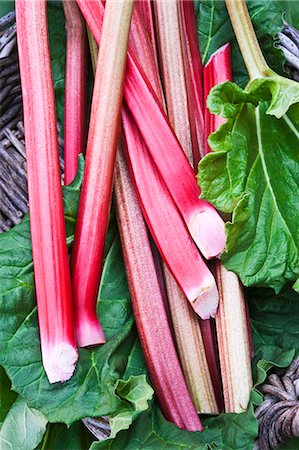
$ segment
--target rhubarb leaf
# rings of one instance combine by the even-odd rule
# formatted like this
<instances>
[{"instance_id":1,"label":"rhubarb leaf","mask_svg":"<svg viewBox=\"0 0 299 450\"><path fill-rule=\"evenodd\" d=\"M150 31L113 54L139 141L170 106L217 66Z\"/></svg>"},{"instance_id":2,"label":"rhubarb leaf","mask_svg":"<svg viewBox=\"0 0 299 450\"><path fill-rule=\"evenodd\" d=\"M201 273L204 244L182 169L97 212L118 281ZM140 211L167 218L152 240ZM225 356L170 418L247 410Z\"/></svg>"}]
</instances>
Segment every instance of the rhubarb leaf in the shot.
<instances>
[{"instance_id":1,"label":"rhubarb leaf","mask_svg":"<svg viewBox=\"0 0 299 450\"><path fill-rule=\"evenodd\" d=\"M132 423L140 414L142 412L148 410L148 402L152 397L154 393L153 389L149 385L146 380L146 376L144 375L134 376L132 374L128 380L119 380L117 383L115 393L123 400L117 412L109 417L109 421L111 428L111 433L110 437L114 438L119 431L130 428L129 427Z\"/></svg>"},{"instance_id":2,"label":"rhubarb leaf","mask_svg":"<svg viewBox=\"0 0 299 450\"><path fill-rule=\"evenodd\" d=\"M118 412L123 400L115 391L117 383L125 371L131 351L135 349L136 331L133 327L134 321L121 253L120 241L116 233L116 224L112 221L109 229L106 248L106 256L99 295L98 310L107 340L106 344L98 348L79 350L79 361L74 375L67 383L50 385L42 367L41 360L33 277L33 269L29 223L29 218L27 214L21 223L8 232L0 235L0 361L12 382L12 389L26 398L28 405L42 411L50 422L64 422L69 425L75 421L88 416L111 415ZM78 176L70 186L64 188L64 197L68 240L72 239L76 216L76 210L79 197L79 188L82 177L82 160ZM149 387L141 379L146 391L145 396L151 397Z\"/></svg>"},{"instance_id":3,"label":"rhubarb leaf","mask_svg":"<svg viewBox=\"0 0 299 450\"><path fill-rule=\"evenodd\" d=\"M262 79L252 83L247 92L243 91L232 83L228 82L219 85L211 92L208 101L211 112L220 113L229 120L209 137L210 147L215 151L208 155L200 162L198 180L202 190L202 197L214 204L216 208L227 213L233 213L231 223L226 224L227 238L227 247L222 259L228 269L237 273L245 286L259 285L274 288L277 293L288 282L296 281L299 273L299 222L298 209L299 187L298 183L299 163L298 151L299 137L299 103L294 104L279 120L270 113L279 116L286 112L289 105L298 101L298 94L293 87L299 84L294 82L286 95L282 95L276 84L273 90L272 80Z\"/></svg>"},{"instance_id":4,"label":"rhubarb leaf","mask_svg":"<svg viewBox=\"0 0 299 450\"><path fill-rule=\"evenodd\" d=\"M19 396L13 405L6 417L0 431L0 446L1 450L10 450L15 449L30 450L34 450L41 441L46 429L47 421L44 415L35 409L29 408L25 400Z\"/></svg>"},{"instance_id":5,"label":"rhubarb leaf","mask_svg":"<svg viewBox=\"0 0 299 450\"><path fill-rule=\"evenodd\" d=\"M7 414L15 400L16 400L17 394L11 390L11 385L10 381L5 372L3 368L0 365L0 394L1 392L0 399L0 430L2 425L2 424Z\"/></svg>"},{"instance_id":6,"label":"rhubarb leaf","mask_svg":"<svg viewBox=\"0 0 299 450\"><path fill-rule=\"evenodd\" d=\"M235 38L224 1L214 0L196 0L197 22L198 35L201 52L203 60L203 65L207 62L212 53L229 41L232 46L232 64L234 81L244 88L249 79L238 45ZM281 74L284 61L283 53L274 47L274 40L276 33L280 31L282 27L282 15L284 11L284 7L283 2L272 0L251 0L246 2L252 22L262 49L265 56L270 67Z\"/></svg>"}]
</instances>

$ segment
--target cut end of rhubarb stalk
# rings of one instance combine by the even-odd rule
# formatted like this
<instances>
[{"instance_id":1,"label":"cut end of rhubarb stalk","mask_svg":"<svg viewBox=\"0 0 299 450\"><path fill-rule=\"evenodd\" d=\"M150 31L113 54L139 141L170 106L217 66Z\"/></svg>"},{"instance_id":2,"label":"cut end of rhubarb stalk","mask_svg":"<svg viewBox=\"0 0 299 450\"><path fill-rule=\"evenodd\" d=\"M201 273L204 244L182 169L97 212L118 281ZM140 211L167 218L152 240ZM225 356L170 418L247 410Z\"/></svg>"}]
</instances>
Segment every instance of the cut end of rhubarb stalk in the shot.
<instances>
[{"instance_id":1,"label":"cut end of rhubarb stalk","mask_svg":"<svg viewBox=\"0 0 299 450\"><path fill-rule=\"evenodd\" d=\"M215 318L218 306L219 301L219 297L217 287L215 282L213 279L213 283L207 288L201 292L195 300L191 304L194 310L199 316L201 319L205 320L211 318Z\"/></svg>"},{"instance_id":2,"label":"cut end of rhubarb stalk","mask_svg":"<svg viewBox=\"0 0 299 450\"><path fill-rule=\"evenodd\" d=\"M192 216L188 224L189 231L195 243L205 258L209 259L220 256L224 250L226 242L225 225L218 213L212 209L198 212Z\"/></svg>"},{"instance_id":3,"label":"cut end of rhubarb stalk","mask_svg":"<svg viewBox=\"0 0 299 450\"><path fill-rule=\"evenodd\" d=\"M61 343L56 345L49 351L47 353L45 357L43 357L43 365L49 381L51 383L64 382L70 379L74 373L75 367L78 357L78 353L76 348L69 343Z\"/></svg>"},{"instance_id":4,"label":"cut end of rhubarb stalk","mask_svg":"<svg viewBox=\"0 0 299 450\"><path fill-rule=\"evenodd\" d=\"M84 320L80 321L77 321L76 337L78 346L81 347L86 347L100 345L106 343L106 339L102 328L99 321L93 321Z\"/></svg>"}]
</instances>

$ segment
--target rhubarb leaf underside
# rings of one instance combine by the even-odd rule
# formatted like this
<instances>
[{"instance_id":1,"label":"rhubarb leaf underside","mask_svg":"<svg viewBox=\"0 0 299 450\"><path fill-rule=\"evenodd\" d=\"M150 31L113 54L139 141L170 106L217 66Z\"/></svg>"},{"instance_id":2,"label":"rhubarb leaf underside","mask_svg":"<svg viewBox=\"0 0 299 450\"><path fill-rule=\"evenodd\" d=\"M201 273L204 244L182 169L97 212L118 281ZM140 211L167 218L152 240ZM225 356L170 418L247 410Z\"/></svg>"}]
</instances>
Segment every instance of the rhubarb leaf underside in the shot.
<instances>
[{"instance_id":1,"label":"rhubarb leaf underside","mask_svg":"<svg viewBox=\"0 0 299 450\"><path fill-rule=\"evenodd\" d=\"M295 82L289 86L288 96L282 94L285 85L265 78L255 80L247 91L243 91L233 83L227 82L213 89L208 100L208 105L212 113L221 113L228 121L209 137L209 144L214 151L208 155L200 162L198 179L202 192L202 196L220 210L232 214L232 221L226 224L227 244L222 259L228 269L237 273L245 286L259 285L274 288L277 293L288 282L296 281L299 274L299 225L298 208L299 188L298 184L299 162L298 152L299 134L299 117L298 88ZM275 114L279 119L270 114Z\"/></svg>"},{"instance_id":2,"label":"rhubarb leaf underside","mask_svg":"<svg viewBox=\"0 0 299 450\"><path fill-rule=\"evenodd\" d=\"M30 450L34 450L41 441L46 429L47 421L44 415L40 411L28 407L25 399L19 396L12 406L5 419L1 428L0 435L0 448L4 450L15 449Z\"/></svg>"},{"instance_id":3,"label":"rhubarb leaf underside","mask_svg":"<svg viewBox=\"0 0 299 450\"><path fill-rule=\"evenodd\" d=\"M152 398L152 390L143 377L137 377L134 382L128 385L126 395L123 400L116 388L129 363L131 352L135 350L136 332L133 326L134 322L116 225L112 217L107 238L103 276L99 292L98 311L103 321L107 343L95 349L81 349L75 375L66 383L49 385L41 361L36 304L34 289L29 220L27 214L20 224L8 232L0 235L0 363L5 369L12 382L12 389L20 394L27 400L28 406L35 408L42 412L50 422L63 422L69 425L75 421L88 416L110 415L121 411L124 399L130 406L134 419L142 409L136 400L131 405L130 390L139 389L139 394L143 393L144 403ZM65 213L68 241L72 241L76 216L76 212L83 172L81 159L79 173L72 184L64 189ZM141 358L142 374L146 372Z\"/></svg>"}]
</instances>

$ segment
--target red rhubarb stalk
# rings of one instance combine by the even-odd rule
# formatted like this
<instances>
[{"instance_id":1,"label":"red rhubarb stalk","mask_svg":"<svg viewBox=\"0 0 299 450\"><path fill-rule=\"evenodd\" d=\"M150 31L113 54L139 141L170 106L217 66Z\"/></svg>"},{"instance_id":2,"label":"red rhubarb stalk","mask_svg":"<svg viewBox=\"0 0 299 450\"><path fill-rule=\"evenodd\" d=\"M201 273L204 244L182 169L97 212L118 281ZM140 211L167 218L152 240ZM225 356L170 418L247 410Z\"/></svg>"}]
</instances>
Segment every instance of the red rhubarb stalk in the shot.
<instances>
[{"instance_id":1,"label":"red rhubarb stalk","mask_svg":"<svg viewBox=\"0 0 299 450\"><path fill-rule=\"evenodd\" d=\"M185 125L191 121L189 117L189 94L186 90L186 72L190 73L190 59L186 58L183 46L187 46L186 30L182 26L179 5L175 3L156 3L156 22L160 31L159 38L161 60L165 75L164 80L168 112L172 111L174 131L181 142L185 142L184 150L191 162L195 153L198 161L199 157L199 148L192 145L189 127ZM187 384L197 411L206 414L216 414L218 410L207 359L199 322L192 309L186 302L185 297L165 265L164 273L174 331L180 359ZM141 66L146 67L146 62L142 57L143 53L141 51L136 55ZM219 403L221 407L222 394L220 382L219 395ZM193 108L198 106L193 102L192 117L197 116ZM181 101L181 91L185 92L185 101ZM149 81L154 84L147 71L146 71ZM200 56L198 51L198 63L201 64ZM219 381L219 369L216 375ZM200 116L202 117L201 106L200 104ZM208 351L216 350L209 347ZM167 32L165 35L165 27L167 27ZM193 90L193 85L188 87ZM180 100L177 103L177 96ZM169 65L165 64L167 60ZM182 115L182 107L184 110Z\"/></svg>"},{"instance_id":2,"label":"red rhubarb stalk","mask_svg":"<svg viewBox=\"0 0 299 450\"><path fill-rule=\"evenodd\" d=\"M215 281L192 240L184 223L158 171L154 169L150 155L136 126L128 110L123 108L122 118L127 146L125 146L141 208L149 229L162 257L197 314L204 319L215 316L218 304L218 295Z\"/></svg>"},{"instance_id":3,"label":"red rhubarb stalk","mask_svg":"<svg viewBox=\"0 0 299 450\"><path fill-rule=\"evenodd\" d=\"M232 79L232 73L230 61L230 45L231 44L227 43L217 50L210 58L204 68L204 91L205 105L209 93L212 88L218 84ZM216 130L226 121L221 115L217 115L211 114L207 107L205 110L206 138L205 136L205 154L211 152L208 142L208 138L209 134Z\"/></svg>"},{"instance_id":4,"label":"red rhubarb stalk","mask_svg":"<svg viewBox=\"0 0 299 450\"><path fill-rule=\"evenodd\" d=\"M129 48L136 56L141 66L146 67L146 75L150 81L154 90L162 104L164 104L162 85L160 79L155 52L149 35L146 28L145 21L145 17L142 16L143 8L145 8L140 5L148 3L145 0L144 2L136 1L134 9L132 19L129 41ZM145 63L144 66L141 61Z\"/></svg>"},{"instance_id":5,"label":"red rhubarb stalk","mask_svg":"<svg viewBox=\"0 0 299 450\"><path fill-rule=\"evenodd\" d=\"M181 37L185 75L185 79L187 88L187 95L189 111L189 118L191 130L193 157L193 164L196 169L199 161L204 155L204 140L205 136L204 115L203 84L203 69L199 47L194 8L194 3L192 0L188 1L180 0L181 26Z\"/></svg>"},{"instance_id":6,"label":"red rhubarb stalk","mask_svg":"<svg viewBox=\"0 0 299 450\"><path fill-rule=\"evenodd\" d=\"M21 77L26 143L27 167L31 235L37 303L43 365L50 383L68 380L72 376L77 358L74 332L70 275L68 260L59 160L54 94L48 37L46 5L46 0L31 2L20 0L16 2L16 17L18 32L18 47Z\"/></svg>"},{"instance_id":7,"label":"red rhubarb stalk","mask_svg":"<svg viewBox=\"0 0 299 450\"><path fill-rule=\"evenodd\" d=\"M105 240L108 224L110 208L113 176L119 127L119 119L121 106L127 47L133 4L132 0L116 2L112 0L106 2L99 56L100 65L98 63L95 79L87 146L85 169L71 258L72 278L72 283L75 307L75 325L77 341L81 347L105 343L105 338L96 313L96 303L103 260Z\"/></svg>"},{"instance_id":8,"label":"red rhubarb stalk","mask_svg":"<svg viewBox=\"0 0 299 450\"><path fill-rule=\"evenodd\" d=\"M161 276L156 270L155 259L152 252L148 232L138 202L138 201L120 145L117 150L114 189L116 210L127 276L137 328L153 387L162 411L166 418L179 427L191 431L201 431L202 427L191 400L178 359L172 337L165 305L165 298L161 283ZM92 57L95 64L97 55L93 50Z\"/></svg>"},{"instance_id":9,"label":"red rhubarb stalk","mask_svg":"<svg viewBox=\"0 0 299 450\"><path fill-rule=\"evenodd\" d=\"M151 87L133 55L130 57L128 67L126 81L124 89L124 95L128 106L156 165L184 220L193 239L200 250L207 259L220 255L224 248L226 239L223 221L213 207L207 201L199 199L200 191L195 182L195 175L170 125L168 120Z\"/></svg>"},{"instance_id":10,"label":"red rhubarb stalk","mask_svg":"<svg viewBox=\"0 0 299 450\"><path fill-rule=\"evenodd\" d=\"M127 62L126 82L124 88L124 96L130 110L156 165L184 220L193 239L205 257L209 259L222 253L226 239L223 221L213 207L206 201L199 199L200 191L196 182L195 175L184 153L154 92L143 70L138 63L133 53L129 50ZM98 3L99 8L93 8L91 2L84 0L77 0L80 8L97 42L100 43L101 25L103 13L103 5Z\"/></svg>"},{"instance_id":11,"label":"red rhubarb stalk","mask_svg":"<svg viewBox=\"0 0 299 450\"><path fill-rule=\"evenodd\" d=\"M131 180L122 154L118 151L115 182L116 210L117 214L125 264L134 313L139 335L151 381L163 413L165 417L179 427L191 431L202 431L202 426L192 403L184 378L174 345L156 271L148 234Z\"/></svg>"},{"instance_id":12,"label":"red rhubarb stalk","mask_svg":"<svg viewBox=\"0 0 299 450\"><path fill-rule=\"evenodd\" d=\"M66 185L72 182L77 172L78 166L78 155L85 151L86 129L86 107L87 91L86 87L87 77L87 43L85 22L79 9L75 1L64 0L63 5L66 21L66 69L65 92L64 142L64 180Z\"/></svg>"},{"instance_id":13,"label":"red rhubarb stalk","mask_svg":"<svg viewBox=\"0 0 299 450\"><path fill-rule=\"evenodd\" d=\"M250 359L252 351L252 339L250 327L243 290L237 275L227 270L221 262L215 262L214 267L220 298L218 310L216 316L216 325L223 389L225 412L230 413L234 412L238 413L246 410L248 403L252 386L251 364ZM218 84L232 79L230 56L230 45L226 44L213 54L204 69L204 78L205 98L214 86ZM215 131L223 122L223 118L220 122L218 116L214 116L206 109L205 115L207 127L207 135ZM207 144L205 152L211 151Z\"/></svg>"},{"instance_id":14,"label":"red rhubarb stalk","mask_svg":"<svg viewBox=\"0 0 299 450\"><path fill-rule=\"evenodd\" d=\"M153 9L153 4L152 0L145 0L141 1L136 1L135 8L141 20L144 25L145 30L150 40L152 50L156 64L158 64L158 59L157 52L155 26L154 22Z\"/></svg>"}]
</instances>

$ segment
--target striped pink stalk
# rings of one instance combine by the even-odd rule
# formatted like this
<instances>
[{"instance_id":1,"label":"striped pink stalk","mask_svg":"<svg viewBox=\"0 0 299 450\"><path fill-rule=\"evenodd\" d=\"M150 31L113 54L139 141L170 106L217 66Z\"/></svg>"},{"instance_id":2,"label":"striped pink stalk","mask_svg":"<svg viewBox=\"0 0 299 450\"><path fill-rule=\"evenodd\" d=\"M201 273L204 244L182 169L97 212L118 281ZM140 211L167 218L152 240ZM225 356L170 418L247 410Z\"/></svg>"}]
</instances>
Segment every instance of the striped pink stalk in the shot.
<instances>
[{"instance_id":1,"label":"striped pink stalk","mask_svg":"<svg viewBox=\"0 0 299 450\"><path fill-rule=\"evenodd\" d=\"M166 419L172 422L179 427L191 431L201 431L202 427L188 391L174 345L156 270L147 230L129 174L123 156L119 150L117 158L115 184L116 209L127 276L137 328L150 377L156 395L162 411Z\"/></svg>"},{"instance_id":2,"label":"striped pink stalk","mask_svg":"<svg viewBox=\"0 0 299 450\"><path fill-rule=\"evenodd\" d=\"M154 169L150 155L134 122L128 110L123 107L122 118L127 146L125 147L142 211L153 238L163 259L195 311L203 319L215 316L218 304L218 293L214 279L193 242L183 221L158 171Z\"/></svg>"},{"instance_id":3,"label":"striped pink stalk","mask_svg":"<svg viewBox=\"0 0 299 450\"><path fill-rule=\"evenodd\" d=\"M65 91L64 141L64 181L66 185L72 182L77 172L78 166L78 155L85 152L86 139L87 89L87 42L85 21L75 1L63 0L63 6L66 22L66 68Z\"/></svg>"},{"instance_id":4,"label":"striped pink stalk","mask_svg":"<svg viewBox=\"0 0 299 450\"><path fill-rule=\"evenodd\" d=\"M31 235L40 336L43 365L50 383L65 381L72 376L78 356L75 343L73 320L71 286L67 247L60 173L54 94L48 37L46 0L37 0L31 3L27 0L17 0L16 7L17 37L22 89L26 143L27 168Z\"/></svg>"}]
</instances>

